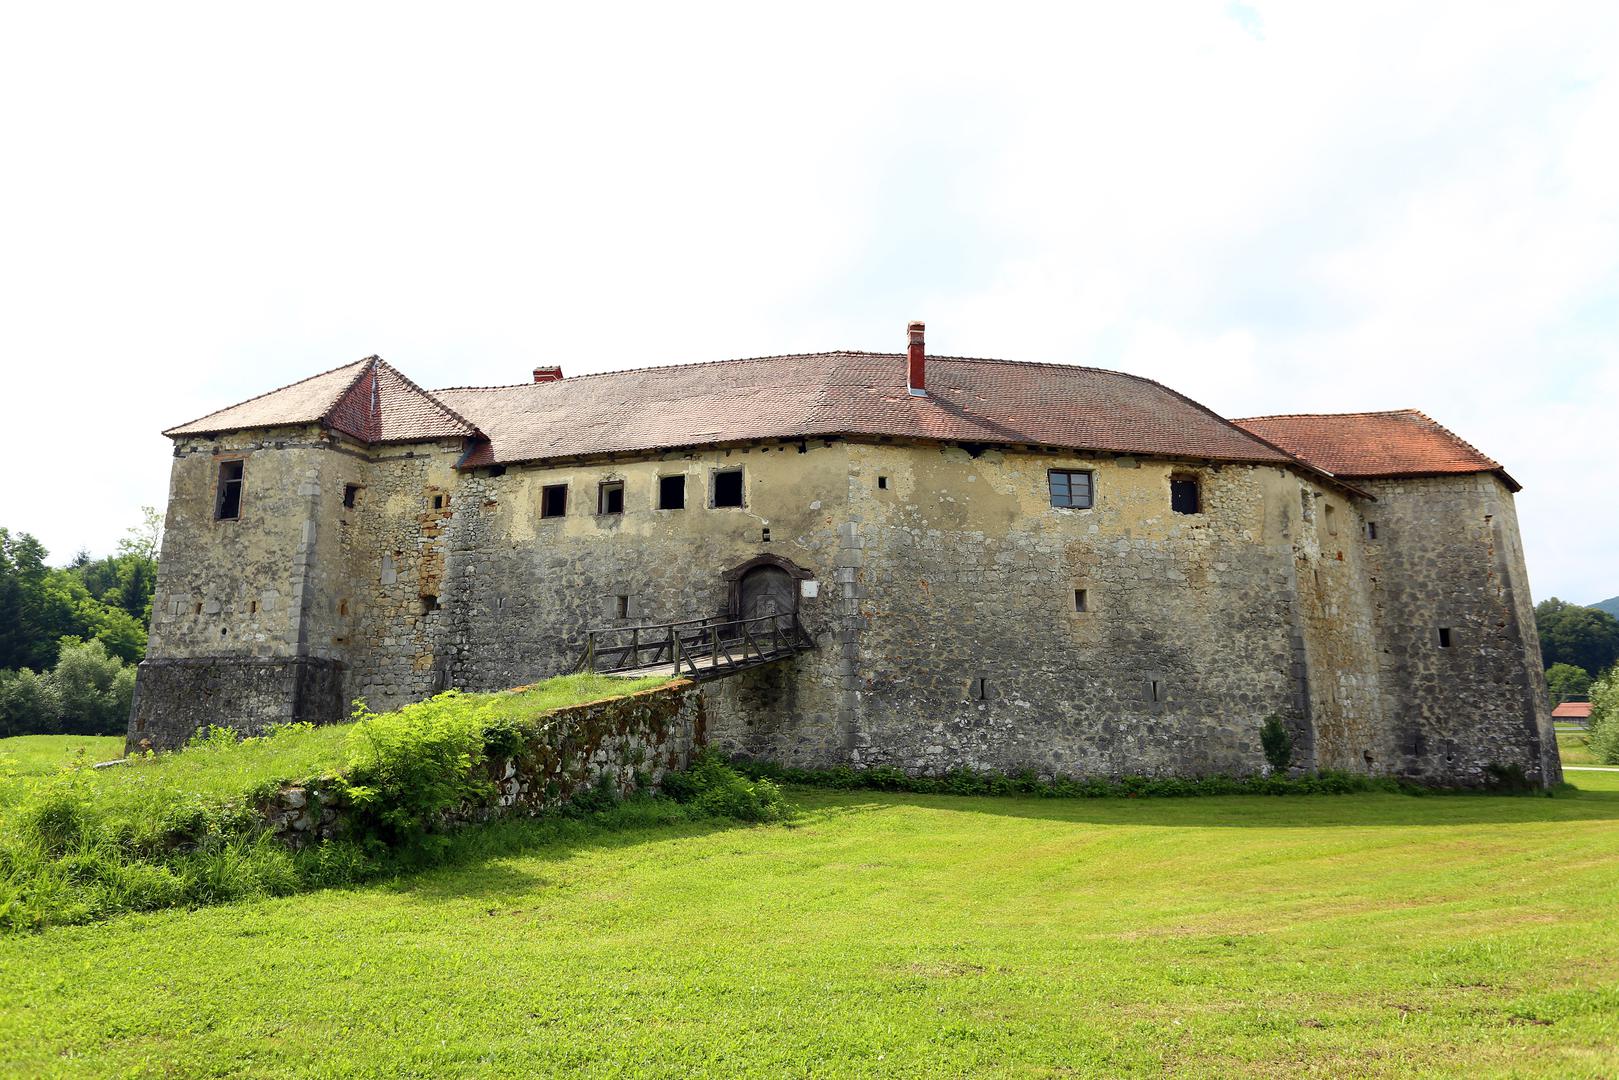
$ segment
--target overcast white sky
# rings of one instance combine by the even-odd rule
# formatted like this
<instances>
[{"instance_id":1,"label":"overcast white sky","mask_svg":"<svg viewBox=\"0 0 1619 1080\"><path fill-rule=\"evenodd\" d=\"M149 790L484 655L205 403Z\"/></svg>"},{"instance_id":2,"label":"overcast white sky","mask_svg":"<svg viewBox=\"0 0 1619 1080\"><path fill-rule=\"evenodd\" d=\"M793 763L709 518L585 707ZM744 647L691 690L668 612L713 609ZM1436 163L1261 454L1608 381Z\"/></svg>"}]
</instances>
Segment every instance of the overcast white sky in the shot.
<instances>
[{"instance_id":1,"label":"overcast white sky","mask_svg":"<svg viewBox=\"0 0 1619 1080\"><path fill-rule=\"evenodd\" d=\"M522 382L537 362L585 371L843 347L901 351L906 320L926 319L931 352L1107 366L1160 379L1227 415L1420 407L1504 463L1525 486L1518 503L1535 593L1589 603L1619 593L1619 501L1612 493L1619 424L1619 3L1256 3L1057 5L457 5L11 4L0 22L0 339L12 461L3 525L39 535L60 563L81 547L107 553L143 505L165 502L170 448L159 429L338 364L379 352L425 386Z\"/></svg>"}]
</instances>

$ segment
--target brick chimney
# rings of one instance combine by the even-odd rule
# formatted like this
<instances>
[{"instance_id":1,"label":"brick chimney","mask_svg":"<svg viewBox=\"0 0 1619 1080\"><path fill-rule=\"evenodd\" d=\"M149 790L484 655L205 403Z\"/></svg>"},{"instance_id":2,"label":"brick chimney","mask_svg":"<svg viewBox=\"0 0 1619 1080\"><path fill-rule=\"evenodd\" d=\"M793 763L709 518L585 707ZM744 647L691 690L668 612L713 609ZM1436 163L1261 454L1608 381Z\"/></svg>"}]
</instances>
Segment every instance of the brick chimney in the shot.
<instances>
[{"instance_id":1,"label":"brick chimney","mask_svg":"<svg viewBox=\"0 0 1619 1080\"><path fill-rule=\"evenodd\" d=\"M908 324L908 393L915 396L926 396L926 363L924 339L924 322L914 321Z\"/></svg>"},{"instance_id":2,"label":"brick chimney","mask_svg":"<svg viewBox=\"0 0 1619 1080\"><path fill-rule=\"evenodd\" d=\"M561 366L541 366L533 369L533 383L544 383L554 381L560 381L563 377Z\"/></svg>"}]
</instances>

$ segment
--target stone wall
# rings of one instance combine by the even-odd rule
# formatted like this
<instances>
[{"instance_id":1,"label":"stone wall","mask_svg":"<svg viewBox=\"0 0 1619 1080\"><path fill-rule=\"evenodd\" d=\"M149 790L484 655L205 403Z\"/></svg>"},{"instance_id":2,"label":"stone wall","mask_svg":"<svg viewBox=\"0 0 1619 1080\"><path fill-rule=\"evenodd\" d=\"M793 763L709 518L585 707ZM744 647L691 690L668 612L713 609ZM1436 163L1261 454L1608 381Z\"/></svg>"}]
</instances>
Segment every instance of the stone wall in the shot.
<instances>
[{"instance_id":1,"label":"stone wall","mask_svg":"<svg viewBox=\"0 0 1619 1080\"><path fill-rule=\"evenodd\" d=\"M622 797L638 790L657 790L667 772L683 770L705 738L703 695L695 684L682 680L652 690L563 708L548 714L539 730L513 756L490 759L482 767L491 785L489 800L460 808L440 825L514 815L535 815L561 806L606 780ZM349 830L350 823L338 792L314 786L286 785L260 809L273 830L295 846L340 836Z\"/></svg>"},{"instance_id":2,"label":"stone wall","mask_svg":"<svg viewBox=\"0 0 1619 1080\"><path fill-rule=\"evenodd\" d=\"M194 658L151 658L140 663L126 744L126 753L181 747L200 729L211 726L230 727L245 735L256 735L272 724L294 722L324 723L346 712L345 686L346 666L335 660L305 657L236 658L211 656Z\"/></svg>"}]
</instances>

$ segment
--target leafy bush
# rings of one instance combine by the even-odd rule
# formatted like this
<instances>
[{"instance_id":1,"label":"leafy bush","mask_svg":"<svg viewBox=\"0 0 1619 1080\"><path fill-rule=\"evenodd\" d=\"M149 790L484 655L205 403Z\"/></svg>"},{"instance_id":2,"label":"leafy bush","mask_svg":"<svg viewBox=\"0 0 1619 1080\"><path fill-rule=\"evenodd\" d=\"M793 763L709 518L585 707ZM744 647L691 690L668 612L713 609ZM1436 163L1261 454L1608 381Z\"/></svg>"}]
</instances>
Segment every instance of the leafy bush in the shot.
<instances>
[{"instance_id":1,"label":"leafy bush","mask_svg":"<svg viewBox=\"0 0 1619 1080\"><path fill-rule=\"evenodd\" d=\"M826 770L787 768L771 763L733 759L729 764L744 776L757 780L841 790L868 789L925 794L975 795L979 796L1015 794L1057 798L1148 797L1184 797L1230 795L1348 794L1365 792L1418 793L1426 789L1403 786L1395 780L1331 771L1290 779L1283 776L1175 778L1125 777L1114 780L1095 778L1041 780L1031 769L1012 774L956 770L941 776L912 776L891 766L859 770L842 767Z\"/></svg>"},{"instance_id":2,"label":"leafy bush","mask_svg":"<svg viewBox=\"0 0 1619 1080\"><path fill-rule=\"evenodd\" d=\"M1587 743L1596 759L1603 764L1619 765L1619 669L1613 669L1590 686L1590 698L1592 705L1589 734Z\"/></svg>"},{"instance_id":3,"label":"leafy bush","mask_svg":"<svg viewBox=\"0 0 1619 1080\"><path fill-rule=\"evenodd\" d=\"M1293 746L1291 734L1282 718L1275 714L1270 714L1263 723L1260 736L1263 753L1272 770L1277 773L1285 773L1291 764L1293 755Z\"/></svg>"},{"instance_id":4,"label":"leafy bush","mask_svg":"<svg viewBox=\"0 0 1619 1080\"><path fill-rule=\"evenodd\" d=\"M0 738L29 733L54 733L61 729L61 700L54 680L48 675L40 675L29 669L25 668L15 671L0 671Z\"/></svg>"},{"instance_id":5,"label":"leafy bush","mask_svg":"<svg viewBox=\"0 0 1619 1080\"><path fill-rule=\"evenodd\" d=\"M663 783L664 793L678 802L690 806L702 815L754 822L780 821L787 813L786 802L778 786L768 778L746 778L717 754L704 751L697 754L686 772L667 774Z\"/></svg>"},{"instance_id":6,"label":"leafy bush","mask_svg":"<svg viewBox=\"0 0 1619 1080\"><path fill-rule=\"evenodd\" d=\"M484 726L474 703L477 698L451 691L389 713L375 714L357 701L348 762L342 789L353 810L360 833L387 844L421 838L444 813L467 802L481 801L492 793L492 785L473 768L485 760Z\"/></svg>"}]
</instances>

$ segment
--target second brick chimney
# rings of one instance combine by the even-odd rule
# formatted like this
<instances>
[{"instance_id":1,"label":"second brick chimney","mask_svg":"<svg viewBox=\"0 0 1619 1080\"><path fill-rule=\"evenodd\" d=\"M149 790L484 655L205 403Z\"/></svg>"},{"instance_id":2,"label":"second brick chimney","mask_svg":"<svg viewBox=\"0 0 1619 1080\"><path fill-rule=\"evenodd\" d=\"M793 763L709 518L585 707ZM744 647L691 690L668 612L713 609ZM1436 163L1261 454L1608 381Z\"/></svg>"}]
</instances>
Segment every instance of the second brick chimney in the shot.
<instances>
[{"instance_id":1,"label":"second brick chimney","mask_svg":"<svg viewBox=\"0 0 1619 1080\"><path fill-rule=\"evenodd\" d=\"M909 394L917 396L926 396L926 362L924 338L925 324L919 320L908 323L908 349L907 353L908 385Z\"/></svg>"},{"instance_id":2,"label":"second brick chimney","mask_svg":"<svg viewBox=\"0 0 1619 1080\"><path fill-rule=\"evenodd\" d=\"M533 382L542 383L554 381L560 381L563 377L561 366L542 366L533 369Z\"/></svg>"}]
</instances>

